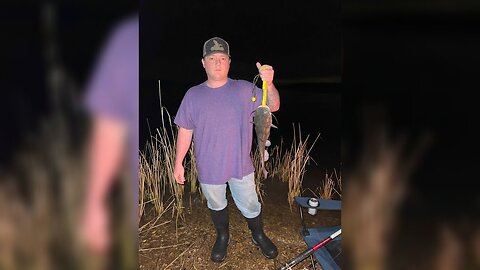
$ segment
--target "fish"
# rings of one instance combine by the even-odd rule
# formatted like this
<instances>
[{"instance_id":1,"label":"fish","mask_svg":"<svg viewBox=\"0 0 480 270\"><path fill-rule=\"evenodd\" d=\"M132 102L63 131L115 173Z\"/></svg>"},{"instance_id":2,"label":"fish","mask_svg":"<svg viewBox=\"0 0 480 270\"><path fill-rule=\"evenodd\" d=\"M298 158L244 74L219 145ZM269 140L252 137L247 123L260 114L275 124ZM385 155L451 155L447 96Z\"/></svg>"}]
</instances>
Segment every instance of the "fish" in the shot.
<instances>
[{"instance_id":1,"label":"fish","mask_svg":"<svg viewBox=\"0 0 480 270\"><path fill-rule=\"evenodd\" d=\"M270 131L271 127L275 127L272 123L272 114L269 107L260 105L254 112L253 121L254 126L257 140L258 149L261 159L261 168L265 178L267 177L268 173L265 167L265 163L268 159L265 147L270 145L268 140L270 135Z\"/></svg>"}]
</instances>

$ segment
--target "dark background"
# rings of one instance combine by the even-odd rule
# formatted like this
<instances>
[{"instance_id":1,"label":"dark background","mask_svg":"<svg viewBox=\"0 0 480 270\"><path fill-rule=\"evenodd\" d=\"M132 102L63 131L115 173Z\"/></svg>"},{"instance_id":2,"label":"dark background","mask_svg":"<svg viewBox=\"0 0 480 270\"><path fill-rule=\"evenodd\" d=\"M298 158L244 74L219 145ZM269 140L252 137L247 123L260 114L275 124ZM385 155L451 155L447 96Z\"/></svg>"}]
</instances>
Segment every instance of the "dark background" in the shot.
<instances>
[{"instance_id":1,"label":"dark background","mask_svg":"<svg viewBox=\"0 0 480 270\"><path fill-rule=\"evenodd\" d=\"M0 72L2 95L2 104L0 108L0 164L10 164L19 148L24 146L28 137L34 137L53 108L53 94L46 77L53 69L60 70L62 75L62 90L66 90L67 85L73 86L74 91L78 94L82 93L98 56L110 30L121 18L137 11L138 5L136 1L121 0L117 1L19 1L7 0L0 5L0 31L2 38L0 45L2 73ZM50 26L45 19L45 10L48 5L52 7L53 15ZM53 56L49 59L48 52L53 52Z\"/></svg>"},{"instance_id":2,"label":"dark background","mask_svg":"<svg viewBox=\"0 0 480 270\"><path fill-rule=\"evenodd\" d=\"M298 122L314 136L321 131L324 141L316 146L317 153L327 153L322 161L338 164L340 159L346 172L357 165L363 134L361 107L367 106L384 113L388 128L394 133L404 133L414 138L426 130L434 135L435 143L425 155L411 179L412 189L403 211L408 224L404 236L415 235L418 227L432 228L438 221L455 223L464 220L478 226L480 206L477 184L478 174L478 101L477 97L480 56L480 4L474 0L446 1L425 0L395 1L368 0L364 1L321 2L285 1L249 3L245 2L195 1L140 1L141 29L140 135L144 141L147 117L152 127L159 127L158 79L162 81L163 104L174 115L183 94L188 88L204 80L205 76L200 61L203 42L216 34L230 42L232 55L231 77L251 80L256 72L255 61L274 65L277 85L282 96L282 109L276 114L281 130L272 130L272 136L291 131L290 122ZM0 111L0 155L2 163L9 162L19 143L39 125L39 120L49 107L49 94L45 86L44 38L40 16L41 3L29 4L3 0L0 14L2 39L1 46L1 75L2 103ZM58 32L59 60L80 88L84 85L108 29L119 19L137 7L136 1L71 1L63 4L58 3ZM338 143L339 133L342 138L342 155L337 155ZM412 246L420 243L412 240Z\"/></svg>"},{"instance_id":3,"label":"dark background","mask_svg":"<svg viewBox=\"0 0 480 270\"><path fill-rule=\"evenodd\" d=\"M473 231L477 231L480 226L480 195L476 186L478 157L478 100L475 93L478 85L480 55L477 48L480 44L479 4L474 1L362 1L362 4L351 1L342 1L342 27L344 50L344 71L342 79L342 158L345 170L349 172L359 165L365 137L365 122L370 124L367 129L386 128L393 138L407 137L404 149L412 150L415 141L423 134L428 133L433 140L409 179L409 188L396 223L397 233L390 251L393 259L388 269L411 269L416 262L424 262L427 254L438 239L438 231L447 226L453 231L462 248L469 250ZM364 118L361 112L365 109L375 114ZM385 125L375 121L382 116L385 120ZM467 253L471 262L475 256ZM476 269L469 265L465 269ZM345 185L349 185L347 177Z\"/></svg>"},{"instance_id":4,"label":"dark background","mask_svg":"<svg viewBox=\"0 0 480 270\"><path fill-rule=\"evenodd\" d=\"M432 1L404 2L392 1L387 4L381 4L376 1L367 1L364 5L343 3L345 14L342 19L345 49L344 62L345 66L343 90L343 116L344 128L342 134L350 144L358 147L362 138L361 131L361 115L358 109L365 105L385 110L388 129L398 135L404 134L413 139L424 132L428 132L433 136L434 142L422 160L412 179L413 188L411 193L416 203L429 209L411 207L411 211L424 211L421 215L445 218L462 216L466 213L475 213L480 205L474 179L478 147L476 119L478 105L472 89L477 89L478 68L476 66L480 59L480 55L475 48L479 45L479 5L471 1L446 1L439 3ZM354 164L356 155L353 150L345 158L347 163Z\"/></svg>"}]
</instances>

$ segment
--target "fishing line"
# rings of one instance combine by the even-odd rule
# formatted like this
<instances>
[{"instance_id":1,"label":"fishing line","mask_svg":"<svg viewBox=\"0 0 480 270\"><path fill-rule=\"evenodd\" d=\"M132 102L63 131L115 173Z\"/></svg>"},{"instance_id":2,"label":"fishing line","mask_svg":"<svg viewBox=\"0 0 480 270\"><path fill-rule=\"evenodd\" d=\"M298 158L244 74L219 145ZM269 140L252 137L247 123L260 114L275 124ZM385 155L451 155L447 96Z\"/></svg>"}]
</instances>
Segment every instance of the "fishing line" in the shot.
<instances>
[{"instance_id":1,"label":"fishing line","mask_svg":"<svg viewBox=\"0 0 480 270\"><path fill-rule=\"evenodd\" d=\"M252 84L252 99L251 97L252 102L255 102L256 100L256 94L255 87L259 77L260 77L260 74L257 74L254 78Z\"/></svg>"}]
</instances>

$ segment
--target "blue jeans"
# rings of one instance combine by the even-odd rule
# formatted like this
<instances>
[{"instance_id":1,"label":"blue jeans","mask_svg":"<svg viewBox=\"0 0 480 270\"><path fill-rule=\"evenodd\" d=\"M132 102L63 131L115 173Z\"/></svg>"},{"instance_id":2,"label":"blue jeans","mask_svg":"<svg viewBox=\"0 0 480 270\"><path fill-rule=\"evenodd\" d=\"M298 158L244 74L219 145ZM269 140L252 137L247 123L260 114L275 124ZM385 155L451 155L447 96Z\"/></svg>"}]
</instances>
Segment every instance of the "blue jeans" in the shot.
<instances>
[{"instance_id":1,"label":"blue jeans","mask_svg":"<svg viewBox=\"0 0 480 270\"><path fill-rule=\"evenodd\" d=\"M261 205L258 200L254 178L254 172L240 179L232 178L227 181L232 196L237 207L245 218L255 218L261 213ZM227 205L226 192L227 184L220 185L200 184L203 194L207 200L207 205L209 209L217 211L224 209Z\"/></svg>"}]
</instances>

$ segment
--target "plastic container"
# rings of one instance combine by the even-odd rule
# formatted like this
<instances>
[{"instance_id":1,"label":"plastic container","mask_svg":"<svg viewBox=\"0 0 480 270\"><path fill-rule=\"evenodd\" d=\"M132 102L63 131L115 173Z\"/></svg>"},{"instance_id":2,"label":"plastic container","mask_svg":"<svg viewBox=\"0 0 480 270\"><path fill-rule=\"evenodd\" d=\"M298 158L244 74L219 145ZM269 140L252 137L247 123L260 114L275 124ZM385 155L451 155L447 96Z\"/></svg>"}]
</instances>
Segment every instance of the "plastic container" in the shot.
<instances>
[{"instance_id":1,"label":"plastic container","mask_svg":"<svg viewBox=\"0 0 480 270\"><path fill-rule=\"evenodd\" d=\"M316 207L318 207L319 203L317 199L315 198L310 198L308 201L308 205L312 207L310 208L308 208L308 212L310 215L314 215L318 212L317 211Z\"/></svg>"}]
</instances>

